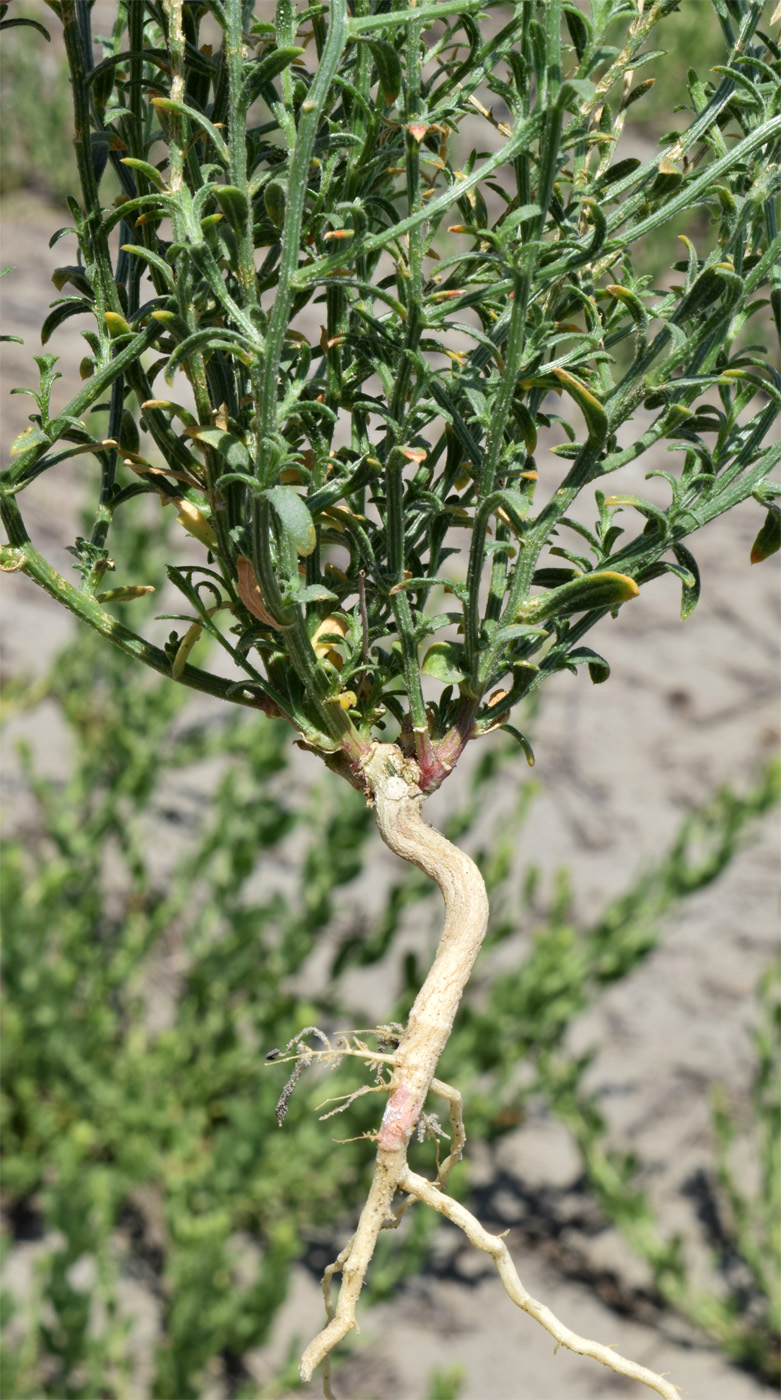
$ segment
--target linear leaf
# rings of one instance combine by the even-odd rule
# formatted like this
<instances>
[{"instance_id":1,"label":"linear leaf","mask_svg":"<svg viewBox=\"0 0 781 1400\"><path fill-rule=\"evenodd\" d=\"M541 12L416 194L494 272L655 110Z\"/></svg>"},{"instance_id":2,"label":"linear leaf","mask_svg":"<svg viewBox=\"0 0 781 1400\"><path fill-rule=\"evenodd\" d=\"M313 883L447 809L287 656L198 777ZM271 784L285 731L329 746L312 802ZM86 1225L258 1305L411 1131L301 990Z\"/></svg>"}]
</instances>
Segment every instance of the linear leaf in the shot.
<instances>
[{"instance_id":1,"label":"linear leaf","mask_svg":"<svg viewBox=\"0 0 781 1400\"><path fill-rule=\"evenodd\" d=\"M248 449L243 441L232 434L217 427L204 427L198 426L187 430L187 435L215 449L225 460L234 472L251 472L251 461Z\"/></svg>"},{"instance_id":2,"label":"linear leaf","mask_svg":"<svg viewBox=\"0 0 781 1400\"><path fill-rule=\"evenodd\" d=\"M247 65L245 79L241 93L240 105L245 109L250 106L273 79L280 74L298 57L305 52L303 48L294 46L278 48L271 53Z\"/></svg>"},{"instance_id":3,"label":"linear leaf","mask_svg":"<svg viewBox=\"0 0 781 1400\"><path fill-rule=\"evenodd\" d=\"M534 598L527 599L518 610L517 620L536 622L555 617L565 617L573 613L615 607L639 594L638 584L626 575L612 571L600 571L591 573Z\"/></svg>"},{"instance_id":4,"label":"linear leaf","mask_svg":"<svg viewBox=\"0 0 781 1400\"><path fill-rule=\"evenodd\" d=\"M229 152L225 141L220 132L208 118L201 112L185 103L162 97L153 97L150 104L161 111L185 116L208 134L221 158L227 163L229 162Z\"/></svg>"},{"instance_id":5,"label":"linear leaf","mask_svg":"<svg viewBox=\"0 0 781 1400\"><path fill-rule=\"evenodd\" d=\"M567 665L587 664L592 683L601 684L608 680L611 669L609 664L603 657L588 646L578 646L567 653L566 660Z\"/></svg>"},{"instance_id":6,"label":"linear leaf","mask_svg":"<svg viewBox=\"0 0 781 1400\"><path fill-rule=\"evenodd\" d=\"M681 615L682 620L686 620L691 614L699 601L701 585L699 569L696 560L689 550L678 542L673 551L678 562L691 576L693 581L690 585L686 580L682 580Z\"/></svg>"},{"instance_id":7,"label":"linear leaf","mask_svg":"<svg viewBox=\"0 0 781 1400\"><path fill-rule=\"evenodd\" d=\"M593 445L601 449L607 439L608 421L604 408L583 382L564 369L554 367L552 371L562 386L578 404L586 421L589 440Z\"/></svg>"},{"instance_id":8,"label":"linear leaf","mask_svg":"<svg viewBox=\"0 0 781 1400\"><path fill-rule=\"evenodd\" d=\"M402 86L402 70L399 56L395 48L387 40L371 38L362 38L358 41L365 43L370 46L377 72L381 89L386 103L390 106L396 101Z\"/></svg>"}]
</instances>

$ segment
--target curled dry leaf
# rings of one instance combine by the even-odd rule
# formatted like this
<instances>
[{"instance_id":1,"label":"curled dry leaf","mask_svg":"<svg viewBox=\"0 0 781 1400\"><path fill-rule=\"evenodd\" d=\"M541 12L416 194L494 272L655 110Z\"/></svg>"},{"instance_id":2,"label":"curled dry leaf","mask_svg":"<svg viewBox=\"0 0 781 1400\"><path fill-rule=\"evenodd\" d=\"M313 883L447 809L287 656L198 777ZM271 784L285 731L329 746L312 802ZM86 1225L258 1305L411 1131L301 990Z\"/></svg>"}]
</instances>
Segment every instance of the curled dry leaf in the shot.
<instances>
[{"instance_id":1,"label":"curled dry leaf","mask_svg":"<svg viewBox=\"0 0 781 1400\"><path fill-rule=\"evenodd\" d=\"M240 598L249 611L267 626L276 629L278 625L274 619L265 608L261 592L250 561L244 556L240 555L237 559L237 586Z\"/></svg>"}]
</instances>

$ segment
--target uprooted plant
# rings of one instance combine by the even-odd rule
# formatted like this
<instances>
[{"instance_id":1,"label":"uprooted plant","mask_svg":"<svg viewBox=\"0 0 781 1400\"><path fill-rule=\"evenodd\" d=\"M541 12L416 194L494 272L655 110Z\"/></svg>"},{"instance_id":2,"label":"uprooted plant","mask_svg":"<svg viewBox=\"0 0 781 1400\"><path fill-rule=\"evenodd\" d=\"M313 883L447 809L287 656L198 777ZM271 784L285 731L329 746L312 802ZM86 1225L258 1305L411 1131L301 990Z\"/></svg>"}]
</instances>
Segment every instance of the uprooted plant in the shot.
<instances>
[{"instance_id":1,"label":"uprooted plant","mask_svg":"<svg viewBox=\"0 0 781 1400\"><path fill-rule=\"evenodd\" d=\"M371 1188L354 1235L326 1275L327 1325L305 1350L300 1371L306 1379L356 1324L356 1304L379 1233L419 1200L450 1219L493 1258L509 1296L562 1342L671 1399L673 1384L568 1329L523 1289L506 1248L443 1189L465 1143L458 1091L434 1077L487 924L486 888L475 864L421 818L422 801L451 773L467 743L501 726L513 732L512 709L554 672L585 665L595 683L607 679L609 664L582 641L591 628L666 571L681 579L683 617L694 609L701 584L686 537L751 495L768 511L751 554L756 563L780 546L781 516L768 474L781 455L770 437L781 403L774 353L747 332L777 340L781 324L781 238L777 227L781 117L779 50L754 0L712 0L725 55L710 77L690 70L679 124L650 161L616 157L627 112L654 80L636 75L659 57L648 39L678 1L444 0L394 10L384 0L278 1L272 21L250 0L118 0L115 24L95 62L88 0L46 0L63 27L71 75L81 198L68 200L78 256L53 276L61 292L41 330L44 344L69 316L90 317L81 388L59 412L52 405L56 356L41 354L32 425L17 438L2 483L3 569L22 571L128 655L196 690L288 720L304 746L367 795L385 843L440 885L446 916L437 954L404 1027L377 1027L375 1048L360 1034L290 1046L295 1072L318 1058L358 1057L377 1075L365 1090L387 1094ZM106 588L111 521L152 498L171 506L196 543L167 569L188 610L161 647L106 611L150 591L142 580ZM79 453L98 461L93 530L73 545L81 582L76 588L36 550L20 514L19 495ZM449 1103L453 1142L433 1181L411 1171L406 1150L414 1131L440 1135L424 1106L431 1091ZM705 211L664 288L641 272L648 237L673 241L676 219ZM673 455L649 499L636 494L631 464L663 443ZM188 659L204 633L228 655L222 670L201 670ZM109 166L121 191L103 204L100 185ZM186 381L185 404L167 395L178 370ZM630 467L617 492L602 479ZM329 1280L342 1277L335 1310Z\"/></svg>"}]
</instances>

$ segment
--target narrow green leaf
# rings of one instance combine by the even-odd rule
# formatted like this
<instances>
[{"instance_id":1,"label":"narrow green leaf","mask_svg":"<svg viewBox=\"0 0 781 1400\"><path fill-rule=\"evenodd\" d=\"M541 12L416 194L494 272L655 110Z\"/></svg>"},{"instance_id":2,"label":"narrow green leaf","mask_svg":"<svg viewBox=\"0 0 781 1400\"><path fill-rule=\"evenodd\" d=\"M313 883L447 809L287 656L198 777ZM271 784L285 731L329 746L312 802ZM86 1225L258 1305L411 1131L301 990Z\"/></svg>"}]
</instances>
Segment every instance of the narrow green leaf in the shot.
<instances>
[{"instance_id":1,"label":"narrow green leaf","mask_svg":"<svg viewBox=\"0 0 781 1400\"><path fill-rule=\"evenodd\" d=\"M645 326L649 319L649 315L638 296L627 288L620 284L612 284L607 286L605 290L609 296L620 301L627 309L636 325L641 328Z\"/></svg>"},{"instance_id":2,"label":"narrow green leaf","mask_svg":"<svg viewBox=\"0 0 781 1400\"><path fill-rule=\"evenodd\" d=\"M571 4L566 4L565 9L565 22L579 61L582 59L588 44L592 29L590 22Z\"/></svg>"},{"instance_id":3,"label":"narrow green leaf","mask_svg":"<svg viewBox=\"0 0 781 1400\"><path fill-rule=\"evenodd\" d=\"M132 329L130 325L120 313L112 311L108 311L104 313L104 321L111 340L128 335L132 333Z\"/></svg>"},{"instance_id":4,"label":"narrow green leaf","mask_svg":"<svg viewBox=\"0 0 781 1400\"><path fill-rule=\"evenodd\" d=\"M142 60L146 63L152 64L165 73L169 72L167 56L163 50L150 48L137 51L126 50L113 54L103 60L85 76L85 83L88 87L101 80L115 68L121 65L127 65L133 60Z\"/></svg>"},{"instance_id":5,"label":"narrow green leaf","mask_svg":"<svg viewBox=\"0 0 781 1400\"><path fill-rule=\"evenodd\" d=\"M434 587L441 587L450 592L463 601L466 596L466 586L453 580L442 576L421 576L407 578L393 587L391 593L422 590Z\"/></svg>"},{"instance_id":6,"label":"narrow green leaf","mask_svg":"<svg viewBox=\"0 0 781 1400\"><path fill-rule=\"evenodd\" d=\"M658 58L667 56L667 51L658 49L646 50L627 64L627 70L636 70L648 62Z\"/></svg>"},{"instance_id":7,"label":"narrow green leaf","mask_svg":"<svg viewBox=\"0 0 781 1400\"><path fill-rule=\"evenodd\" d=\"M528 766L533 768L535 759L532 747L528 739L518 730L513 726L509 724L502 724L501 728L512 735L520 745L525 755Z\"/></svg>"},{"instance_id":8,"label":"narrow green leaf","mask_svg":"<svg viewBox=\"0 0 781 1400\"><path fill-rule=\"evenodd\" d=\"M92 284L87 275L83 266L75 265L67 265L55 268L51 275L51 281L59 292L69 282L79 294L94 300L94 290Z\"/></svg>"},{"instance_id":9,"label":"narrow green leaf","mask_svg":"<svg viewBox=\"0 0 781 1400\"><path fill-rule=\"evenodd\" d=\"M59 300L45 320L41 329L41 343L46 345L54 330L67 319L78 314L91 313L93 309L92 303L81 297L70 297Z\"/></svg>"},{"instance_id":10,"label":"narrow green leaf","mask_svg":"<svg viewBox=\"0 0 781 1400\"><path fill-rule=\"evenodd\" d=\"M635 581L626 575L612 571L600 571L586 575L536 597L527 599L519 608L516 617L518 621L537 622L550 618L566 617L573 613L615 607L638 595L639 589Z\"/></svg>"},{"instance_id":11,"label":"narrow green leaf","mask_svg":"<svg viewBox=\"0 0 781 1400\"><path fill-rule=\"evenodd\" d=\"M563 387L580 407L585 419L590 443L600 449L606 441L608 429L608 421L604 408L583 382L567 371L558 367L553 367L553 373Z\"/></svg>"},{"instance_id":12,"label":"narrow green leaf","mask_svg":"<svg viewBox=\"0 0 781 1400\"><path fill-rule=\"evenodd\" d=\"M726 283L737 281L742 288L742 280L733 272L725 268L710 267L704 270L679 304L674 315L674 320L678 323L700 313L721 297Z\"/></svg>"},{"instance_id":13,"label":"narrow green leaf","mask_svg":"<svg viewBox=\"0 0 781 1400\"><path fill-rule=\"evenodd\" d=\"M97 602L104 604L132 601L156 591L154 585L127 585L105 591L95 595Z\"/></svg>"},{"instance_id":14,"label":"narrow green leaf","mask_svg":"<svg viewBox=\"0 0 781 1400\"><path fill-rule=\"evenodd\" d=\"M402 72L401 63L397 51L388 41L377 38L360 38L356 41L367 44L371 49L385 103L390 106L396 101L402 86Z\"/></svg>"},{"instance_id":15,"label":"narrow green leaf","mask_svg":"<svg viewBox=\"0 0 781 1400\"><path fill-rule=\"evenodd\" d=\"M287 192L283 183L273 179L265 187L263 193L264 204L269 218L276 228L283 228L287 198Z\"/></svg>"},{"instance_id":16,"label":"narrow green leaf","mask_svg":"<svg viewBox=\"0 0 781 1400\"><path fill-rule=\"evenodd\" d=\"M627 158L613 164L600 179L599 184L603 188L634 173L634 171L640 167L641 161L636 158Z\"/></svg>"},{"instance_id":17,"label":"narrow green leaf","mask_svg":"<svg viewBox=\"0 0 781 1400\"><path fill-rule=\"evenodd\" d=\"M221 350L242 357L248 362L250 348L245 338L237 332L218 327L208 327L194 332L176 347L165 370L166 383L172 383L175 371L184 360L196 353L208 353L215 350Z\"/></svg>"},{"instance_id":18,"label":"narrow green leaf","mask_svg":"<svg viewBox=\"0 0 781 1400\"><path fill-rule=\"evenodd\" d=\"M501 240L517 229L519 225L540 215L541 211L538 204L526 204L511 211L503 220L496 231L499 235Z\"/></svg>"},{"instance_id":19,"label":"narrow green leaf","mask_svg":"<svg viewBox=\"0 0 781 1400\"><path fill-rule=\"evenodd\" d=\"M584 575L581 571L573 568L553 567L544 567L535 570L531 580L534 585L549 589L556 588Z\"/></svg>"},{"instance_id":20,"label":"narrow green leaf","mask_svg":"<svg viewBox=\"0 0 781 1400\"><path fill-rule=\"evenodd\" d=\"M592 100L596 91L595 85L588 79L567 78L562 85L557 100L557 105L562 108L572 110L576 102L588 103Z\"/></svg>"},{"instance_id":21,"label":"narrow green leaf","mask_svg":"<svg viewBox=\"0 0 781 1400\"><path fill-rule=\"evenodd\" d=\"M515 488L506 488L496 493L489 499L495 502L493 509L503 510L514 528L520 534L523 530L523 524L528 514L530 507L530 498Z\"/></svg>"},{"instance_id":22,"label":"narrow green leaf","mask_svg":"<svg viewBox=\"0 0 781 1400\"><path fill-rule=\"evenodd\" d=\"M175 279L170 265L157 253L141 245L123 244L121 250L141 258L156 268L163 276L168 286L175 289Z\"/></svg>"},{"instance_id":23,"label":"narrow green leaf","mask_svg":"<svg viewBox=\"0 0 781 1400\"><path fill-rule=\"evenodd\" d=\"M228 223L235 232L241 232L246 229L249 210L249 203L247 197L243 191L237 187L227 185L223 186L217 185L214 189L214 195Z\"/></svg>"},{"instance_id":24,"label":"narrow green leaf","mask_svg":"<svg viewBox=\"0 0 781 1400\"><path fill-rule=\"evenodd\" d=\"M121 160L122 164L141 173L156 186L161 193L164 191L164 182L160 173L156 168L148 162L137 158L126 157ZM123 217L122 213L118 217Z\"/></svg>"},{"instance_id":25,"label":"narrow green leaf","mask_svg":"<svg viewBox=\"0 0 781 1400\"><path fill-rule=\"evenodd\" d=\"M32 19L19 17L16 17L0 21L0 30L18 26L31 27L39 31L48 42L50 42L50 35L44 26L37 21Z\"/></svg>"},{"instance_id":26,"label":"narrow green leaf","mask_svg":"<svg viewBox=\"0 0 781 1400\"><path fill-rule=\"evenodd\" d=\"M263 57L248 64L245 69L246 75L241 93L240 106L245 110L252 104L270 82L281 73L298 57L305 52L303 48L294 46L278 48Z\"/></svg>"},{"instance_id":27,"label":"narrow green leaf","mask_svg":"<svg viewBox=\"0 0 781 1400\"><path fill-rule=\"evenodd\" d=\"M15 456L27 451L30 447L49 444L50 438L38 425L31 425L20 432L10 445L10 455Z\"/></svg>"},{"instance_id":28,"label":"narrow green leaf","mask_svg":"<svg viewBox=\"0 0 781 1400\"><path fill-rule=\"evenodd\" d=\"M301 588L295 591L289 591L286 601L304 604L320 601L338 601L338 595L322 585L312 584Z\"/></svg>"},{"instance_id":29,"label":"narrow green leaf","mask_svg":"<svg viewBox=\"0 0 781 1400\"><path fill-rule=\"evenodd\" d=\"M511 624L499 628L492 634L492 645L497 649L506 647L513 641L520 639L526 640L531 639L545 640L549 634L543 627L526 624Z\"/></svg>"},{"instance_id":30,"label":"narrow green leaf","mask_svg":"<svg viewBox=\"0 0 781 1400\"><path fill-rule=\"evenodd\" d=\"M674 547L673 551L678 562L691 576L692 580L690 585L685 578L682 582L681 615L682 620L686 620L691 614L696 606L700 596L701 584L699 569L696 560L689 550L678 542Z\"/></svg>"},{"instance_id":31,"label":"narrow green leaf","mask_svg":"<svg viewBox=\"0 0 781 1400\"><path fill-rule=\"evenodd\" d=\"M513 411L520 425L527 454L534 454L537 444L537 429L535 421L525 403L519 401L513 406Z\"/></svg>"},{"instance_id":32,"label":"narrow green leaf","mask_svg":"<svg viewBox=\"0 0 781 1400\"><path fill-rule=\"evenodd\" d=\"M601 684L607 681L611 672L610 664L600 655L588 646L579 646L568 652L566 658L567 664L587 664L590 678L593 684Z\"/></svg>"},{"instance_id":33,"label":"narrow green leaf","mask_svg":"<svg viewBox=\"0 0 781 1400\"><path fill-rule=\"evenodd\" d=\"M631 88L626 97L622 98L621 111L625 111L629 107L646 95L655 85L656 79L652 77L643 81L635 87Z\"/></svg>"},{"instance_id":34,"label":"narrow green leaf","mask_svg":"<svg viewBox=\"0 0 781 1400\"><path fill-rule=\"evenodd\" d=\"M132 223L130 215L149 211L147 217L151 216L154 211L160 219L167 212L169 196L164 193L159 193L150 193L126 200L104 212L102 227L102 232L107 235L118 223L125 221ZM155 175L159 177L159 172L155 171Z\"/></svg>"},{"instance_id":35,"label":"narrow green leaf","mask_svg":"<svg viewBox=\"0 0 781 1400\"><path fill-rule=\"evenodd\" d=\"M236 483L244 485L258 496L262 496L265 494L257 478L251 475L247 472L235 471L231 471L221 475L215 484L220 489L230 484Z\"/></svg>"},{"instance_id":36,"label":"narrow green leaf","mask_svg":"<svg viewBox=\"0 0 781 1400\"><path fill-rule=\"evenodd\" d=\"M761 113L764 109L764 104L761 93L757 87L744 73L733 67L717 64L711 71L722 74L740 87L751 104Z\"/></svg>"},{"instance_id":37,"label":"narrow green leaf","mask_svg":"<svg viewBox=\"0 0 781 1400\"><path fill-rule=\"evenodd\" d=\"M229 162L229 152L225 141L220 132L208 118L201 112L185 103L162 97L153 97L150 104L160 111L185 116L193 122L197 128L206 132L212 141L219 156L227 163ZM131 164L127 159L124 163Z\"/></svg>"},{"instance_id":38,"label":"narrow green leaf","mask_svg":"<svg viewBox=\"0 0 781 1400\"><path fill-rule=\"evenodd\" d=\"M198 426L187 430L188 436L215 449L225 460L232 471L251 472L251 461L248 449L243 441L228 432L216 427Z\"/></svg>"},{"instance_id":39,"label":"narrow green leaf","mask_svg":"<svg viewBox=\"0 0 781 1400\"><path fill-rule=\"evenodd\" d=\"M621 508L626 507L632 507L646 518L655 521L662 535L666 535L669 529L669 522L665 511L646 499L641 497L627 494L606 497L604 504L609 507Z\"/></svg>"}]
</instances>

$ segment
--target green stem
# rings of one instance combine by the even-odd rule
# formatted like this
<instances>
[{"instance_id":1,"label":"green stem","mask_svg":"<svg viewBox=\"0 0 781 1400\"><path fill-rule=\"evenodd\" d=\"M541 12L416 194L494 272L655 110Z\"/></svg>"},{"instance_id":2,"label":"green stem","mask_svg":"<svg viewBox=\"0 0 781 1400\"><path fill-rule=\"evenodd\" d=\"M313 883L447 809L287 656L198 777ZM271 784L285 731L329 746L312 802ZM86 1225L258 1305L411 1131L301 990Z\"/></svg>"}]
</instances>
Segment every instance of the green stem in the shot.
<instances>
[{"instance_id":1,"label":"green stem","mask_svg":"<svg viewBox=\"0 0 781 1400\"><path fill-rule=\"evenodd\" d=\"M417 9L412 8L399 16L387 12L372 15L353 18L349 21L350 34L368 33L374 30L387 29L390 25L417 24L427 21L435 22L448 15L457 14L475 14L485 7L484 0L438 0L435 5L424 5Z\"/></svg>"},{"instance_id":2,"label":"green stem","mask_svg":"<svg viewBox=\"0 0 781 1400\"><path fill-rule=\"evenodd\" d=\"M224 50L228 72L231 114L229 129L230 177L232 184L244 194L246 201L245 216L237 233L239 260L239 275L246 303L258 314L260 310L254 257L253 218L247 171L246 112L242 94L244 83L242 0L228 0L226 13L228 22Z\"/></svg>"},{"instance_id":3,"label":"green stem","mask_svg":"<svg viewBox=\"0 0 781 1400\"><path fill-rule=\"evenodd\" d=\"M425 233L425 220L419 220L409 231L408 244L409 253L407 269L401 269L407 283L406 290L407 321L404 344L399 365L391 405L391 416L400 426L400 437L394 434L393 440L396 445L403 440L404 405L409 393L412 374L412 357L419 344L423 323L423 303L422 268ZM421 25L411 25L409 31L407 45L405 120L405 158L408 207L413 215L420 214L423 206L420 175L420 140L408 128L419 118L420 100L420 51Z\"/></svg>"},{"instance_id":4,"label":"green stem","mask_svg":"<svg viewBox=\"0 0 781 1400\"><path fill-rule=\"evenodd\" d=\"M493 409L484 459L481 471L476 511L469 557L467 580L468 599L464 615L465 649L465 666L473 685L477 685L477 670L480 644L479 631L479 604L480 584L485 557L485 545L489 515L483 508L493 492L506 424L516 392L525 341L526 318L529 283L527 276L517 276L501 381Z\"/></svg>"},{"instance_id":5,"label":"green stem","mask_svg":"<svg viewBox=\"0 0 781 1400\"><path fill-rule=\"evenodd\" d=\"M83 39L75 0L62 0L63 35L68 59L73 100L74 122L74 145L85 210L84 237L86 258L94 273L93 284L96 300L96 317L103 350L107 354L110 342L104 319L105 311L122 312L115 286L110 252L102 224L102 214L97 181L93 164L90 125L90 89L87 83L88 71L86 67Z\"/></svg>"},{"instance_id":6,"label":"green stem","mask_svg":"<svg viewBox=\"0 0 781 1400\"><path fill-rule=\"evenodd\" d=\"M274 306L269 320L258 409L258 448L257 473L264 486L273 483L264 468L264 455L275 431L277 419L277 396L281 354L296 289L294 282L300 255L301 232L307 191L308 174L321 113L348 37L346 0L332 0L328 35L316 74L306 100L302 105L295 147L289 167L288 194L280 257L279 276ZM256 513L255 540L257 545L258 518Z\"/></svg>"},{"instance_id":7,"label":"green stem","mask_svg":"<svg viewBox=\"0 0 781 1400\"><path fill-rule=\"evenodd\" d=\"M416 631L408 597L401 589L390 597L391 604L401 646L404 675L413 727L416 732L429 732L420 674ZM394 446L390 453L385 469L387 511L386 526L389 572L393 587L404 582L405 546L403 496L403 469L405 460L400 449Z\"/></svg>"},{"instance_id":8,"label":"green stem","mask_svg":"<svg viewBox=\"0 0 781 1400\"><path fill-rule=\"evenodd\" d=\"M3 484L5 491L19 488L27 474L37 461L66 430L66 418L81 416L94 404L115 379L135 364L142 352L149 347L162 332L162 326L153 320L144 330L135 336L103 369L99 370L65 407L60 415L50 425L51 439L49 444L39 444L25 453L3 473Z\"/></svg>"},{"instance_id":9,"label":"green stem","mask_svg":"<svg viewBox=\"0 0 781 1400\"><path fill-rule=\"evenodd\" d=\"M182 24L182 0L165 0L164 8L168 24L167 42L171 66L171 100L178 102L185 101L185 39ZM177 195L184 185L184 119L178 112L168 113L167 132L169 151L169 189Z\"/></svg>"},{"instance_id":10,"label":"green stem","mask_svg":"<svg viewBox=\"0 0 781 1400\"><path fill-rule=\"evenodd\" d=\"M11 544L0 548L0 568L4 571L22 571L55 600L129 656L171 679L171 661L166 653L120 623L102 608L93 598L77 589L57 572L34 547L27 537L15 502L6 498L0 501L0 512ZM227 679L209 673L187 664L177 679L187 687L231 703L275 713L277 707L275 693L267 686L268 698L264 701Z\"/></svg>"},{"instance_id":11,"label":"green stem","mask_svg":"<svg viewBox=\"0 0 781 1400\"><path fill-rule=\"evenodd\" d=\"M564 481L551 500L524 535L507 602L500 623L510 623L514 621L520 604L529 592L532 576L540 554L555 527L591 476L598 463L603 444L597 441L587 441ZM494 653L487 653L482 660L481 670L483 674L488 675L494 663Z\"/></svg>"}]
</instances>

